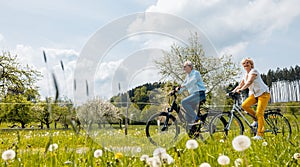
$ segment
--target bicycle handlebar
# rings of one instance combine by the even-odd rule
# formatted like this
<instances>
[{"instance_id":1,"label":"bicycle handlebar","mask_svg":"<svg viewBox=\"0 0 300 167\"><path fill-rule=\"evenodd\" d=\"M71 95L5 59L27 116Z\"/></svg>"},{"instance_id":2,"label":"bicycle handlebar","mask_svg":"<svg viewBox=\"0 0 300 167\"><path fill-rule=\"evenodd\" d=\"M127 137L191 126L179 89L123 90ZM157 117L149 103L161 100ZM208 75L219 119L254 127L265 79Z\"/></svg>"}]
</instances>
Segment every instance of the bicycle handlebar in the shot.
<instances>
[{"instance_id":1,"label":"bicycle handlebar","mask_svg":"<svg viewBox=\"0 0 300 167\"><path fill-rule=\"evenodd\" d=\"M230 92L226 94L226 96L232 98L234 100L239 100L240 96L240 93L234 92Z\"/></svg>"}]
</instances>

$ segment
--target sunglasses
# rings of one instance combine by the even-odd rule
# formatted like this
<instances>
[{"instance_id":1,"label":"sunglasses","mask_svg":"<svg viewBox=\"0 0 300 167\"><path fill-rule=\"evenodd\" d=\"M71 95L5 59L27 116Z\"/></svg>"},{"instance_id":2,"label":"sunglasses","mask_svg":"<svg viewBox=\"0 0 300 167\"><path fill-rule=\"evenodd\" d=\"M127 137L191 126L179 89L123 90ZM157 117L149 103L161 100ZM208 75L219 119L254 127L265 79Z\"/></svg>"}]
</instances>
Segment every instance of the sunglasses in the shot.
<instances>
[{"instance_id":1,"label":"sunglasses","mask_svg":"<svg viewBox=\"0 0 300 167\"><path fill-rule=\"evenodd\" d=\"M249 64L249 62L247 61L241 64L244 64L242 65Z\"/></svg>"}]
</instances>

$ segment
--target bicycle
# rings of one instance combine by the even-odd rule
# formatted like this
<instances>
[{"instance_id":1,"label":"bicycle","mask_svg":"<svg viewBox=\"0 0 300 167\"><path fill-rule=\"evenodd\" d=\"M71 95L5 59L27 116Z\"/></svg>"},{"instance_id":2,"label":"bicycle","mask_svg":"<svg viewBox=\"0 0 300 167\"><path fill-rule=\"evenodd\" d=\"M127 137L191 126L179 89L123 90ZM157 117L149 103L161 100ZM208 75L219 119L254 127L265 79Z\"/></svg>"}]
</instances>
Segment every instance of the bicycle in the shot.
<instances>
[{"instance_id":1,"label":"bicycle","mask_svg":"<svg viewBox=\"0 0 300 167\"><path fill-rule=\"evenodd\" d=\"M185 111L180 109L180 107L176 101L177 97L176 92L174 87L172 92L169 95L170 98L173 97L173 99L170 105L166 111L157 113L151 116L148 120L146 124L146 129L145 129L147 137L151 143L157 146L161 146L174 143L177 140L180 133L180 126L184 126L187 132L186 122L184 117ZM207 133L207 136L209 136L209 132L208 128L209 126L209 122L217 113L213 111L210 111L202 105L206 102L205 101L200 101L198 106L197 115L198 119L196 120L188 134L190 138L199 138L203 140L205 135L202 133ZM177 114L177 119L172 113L174 110Z\"/></svg>"},{"instance_id":2,"label":"bicycle","mask_svg":"<svg viewBox=\"0 0 300 167\"><path fill-rule=\"evenodd\" d=\"M209 130L211 135L214 139L224 139L228 138L230 133L234 137L238 135L242 135L245 132L244 125L241 120L242 119L250 129L250 133L255 136L257 131L257 126L252 126L243 113L244 112L241 106L241 101L240 94L231 92L226 95L235 101L230 112L223 112L216 115L211 121L209 126ZM271 136L269 134L280 136L290 139L292 132L290 124L288 120L277 110L276 111L270 110L266 110L264 114L265 121L265 125L264 138ZM250 114L246 113L255 120L256 118Z\"/></svg>"}]
</instances>

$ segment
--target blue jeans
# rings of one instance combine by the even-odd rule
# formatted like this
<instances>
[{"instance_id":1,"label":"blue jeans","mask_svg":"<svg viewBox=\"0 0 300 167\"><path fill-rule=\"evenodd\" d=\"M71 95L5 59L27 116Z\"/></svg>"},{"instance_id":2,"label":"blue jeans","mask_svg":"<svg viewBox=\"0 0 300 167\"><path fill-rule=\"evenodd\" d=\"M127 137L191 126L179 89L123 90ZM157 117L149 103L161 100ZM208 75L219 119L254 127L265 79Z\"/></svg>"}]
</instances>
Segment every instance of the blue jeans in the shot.
<instances>
[{"instance_id":1,"label":"blue jeans","mask_svg":"<svg viewBox=\"0 0 300 167\"><path fill-rule=\"evenodd\" d=\"M181 101L182 107L185 109L186 113L185 118L186 116L187 125L187 129L189 129L193 126L189 125L191 126L188 125L194 123L195 120L197 115L195 111L197 108L198 110L199 102L206 99L204 91L198 91L185 98Z\"/></svg>"}]
</instances>

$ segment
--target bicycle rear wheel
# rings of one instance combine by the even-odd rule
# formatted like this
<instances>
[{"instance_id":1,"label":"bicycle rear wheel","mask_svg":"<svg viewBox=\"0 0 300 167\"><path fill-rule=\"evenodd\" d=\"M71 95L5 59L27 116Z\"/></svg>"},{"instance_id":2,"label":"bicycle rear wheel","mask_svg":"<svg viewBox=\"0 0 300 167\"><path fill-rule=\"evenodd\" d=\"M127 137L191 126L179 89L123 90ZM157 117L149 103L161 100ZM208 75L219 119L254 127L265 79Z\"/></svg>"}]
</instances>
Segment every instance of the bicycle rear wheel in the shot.
<instances>
[{"instance_id":1,"label":"bicycle rear wheel","mask_svg":"<svg viewBox=\"0 0 300 167\"><path fill-rule=\"evenodd\" d=\"M211 121L209 126L209 130L210 134L214 140L224 140L230 137L231 138L236 137L234 136L242 135L244 130L244 127L240 119L234 114L232 114L228 112L224 112L216 115Z\"/></svg>"},{"instance_id":2,"label":"bicycle rear wheel","mask_svg":"<svg viewBox=\"0 0 300 167\"><path fill-rule=\"evenodd\" d=\"M289 122L281 113L275 112L269 112L265 114L265 132L264 136L267 137L269 137L273 135L279 136L287 139L287 140L291 138L292 130Z\"/></svg>"},{"instance_id":3,"label":"bicycle rear wheel","mask_svg":"<svg viewBox=\"0 0 300 167\"><path fill-rule=\"evenodd\" d=\"M163 112L152 115L147 122L146 127L146 135L150 142L156 146L165 147L169 146L175 142L180 132L180 131L176 118L172 115L167 115L170 114L166 112ZM169 117L169 121L167 122L166 123L167 117Z\"/></svg>"}]
</instances>

